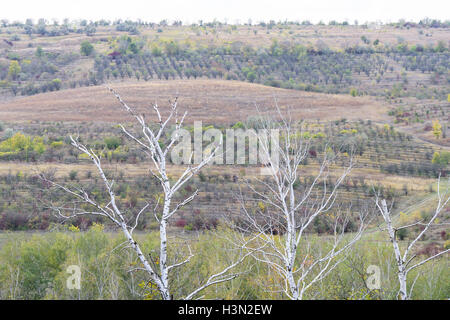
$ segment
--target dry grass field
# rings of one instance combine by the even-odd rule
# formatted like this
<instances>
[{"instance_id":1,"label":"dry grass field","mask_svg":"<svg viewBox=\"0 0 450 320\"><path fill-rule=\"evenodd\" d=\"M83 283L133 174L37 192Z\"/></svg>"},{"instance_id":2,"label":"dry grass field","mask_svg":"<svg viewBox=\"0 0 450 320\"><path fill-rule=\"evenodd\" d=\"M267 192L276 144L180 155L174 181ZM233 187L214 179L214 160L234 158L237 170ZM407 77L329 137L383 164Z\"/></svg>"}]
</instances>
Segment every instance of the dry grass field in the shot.
<instances>
[{"instance_id":1,"label":"dry grass field","mask_svg":"<svg viewBox=\"0 0 450 320\"><path fill-rule=\"evenodd\" d=\"M288 108L294 117L315 120L334 120L344 118L351 120L361 119L382 120L387 120L387 106L382 103L370 98L366 98L315 93L269 87L261 85L235 81L211 80L176 80L172 81L126 82L109 84L112 88L116 89L127 103L143 112L156 101L160 106L168 106L168 100L178 96L181 109L189 112L186 122L201 120L205 123L232 123L243 120L256 114L255 104L262 109L272 109L276 102L281 109ZM93 86L46 93L28 97L19 97L13 100L0 104L1 119L5 121L28 121L32 120L47 121L95 121L118 122L124 120L125 114L113 95L103 86Z\"/></svg>"}]
</instances>

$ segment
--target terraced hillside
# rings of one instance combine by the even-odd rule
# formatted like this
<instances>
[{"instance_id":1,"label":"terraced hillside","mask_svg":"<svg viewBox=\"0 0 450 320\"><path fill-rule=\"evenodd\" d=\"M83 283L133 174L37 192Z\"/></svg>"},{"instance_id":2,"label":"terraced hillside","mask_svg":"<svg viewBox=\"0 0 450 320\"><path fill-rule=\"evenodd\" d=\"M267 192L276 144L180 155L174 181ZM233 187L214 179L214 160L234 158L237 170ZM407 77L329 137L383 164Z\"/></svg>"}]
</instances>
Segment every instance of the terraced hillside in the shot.
<instances>
[{"instance_id":1,"label":"terraced hillside","mask_svg":"<svg viewBox=\"0 0 450 320\"><path fill-rule=\"evenodd\" d=\"M159 182L148 175L150 164L141 150L122 135L120 130L114 123L78 121L64 122L24 121L5 123L14 132L23 132L35 146L30 149L0 153L0 189L2 197L0 203L0 228L13 229L29 228L34 229L44 229L58 220L46 206L43 200L49 197L45 184L38 178L38 174L43 172L59 181L70 184L83 185L100 199L105 196L92 164L69 145L68 134L78 134L90 146L102 155L106 168L120 187L116 192L124 209L133 210L148 201L154 201L158 193ZM402 207L404 202L435 191L434 182L439 172L446 171L448 166L433 162L435 154L446 150L430 144L425 144L387 125L382 126L370 120L352 120L341 119L325 121L310 120L309 130L319 138L313 139L308 159L299 169L300 177L299 183L310 181L317 170L321 155L330 141L336 145L351 144L355 149L355 168L340 190L340 201L353 204L354 211L369 197L373 196L374 188L390 199L396 198L398 207ZM241 206L235 199L241 191L250 198L251 194L245 183L261 179L259 166L245 165L215 165L207 168L181 191L180 197L188 195L198 188L199 194L194 204L182 209L174 218L176 227L197 229L212 228L222 217L237 217ZM85 218L72 222L84 229L96 219ZM150 212L148 217L142 220L140 228L154 228ZM221 130L233 127L232 123L214 125ZM341 149L342 159L337 165L345 165L345 149ZM175 175L180 174L183 168L175 166L171 171ZM252 116L241 120L251 125ZM50 198L65 196L52 194ZM336 178L330 176L330 184Z\"/></svg>"},{"instance_id":2,"label":"terraced hillside","mask_svg":"<svg viewBox=\"0 0 450 320\"><path fill-rule=\"evenodd\" d=\"M434 21L423 21L419 24L362 25L354 26L333 24L328 26L294 23L278 23L232 26L220 23L190 26L125 22L95 22L81 24L71 23L50 26L41 21L36 24L13 23L0 25L0 88L3 98L10 99L17 95L29 95L66 88L95 85L116 80L127 80L134 79L147 81L167 79L222 79L255 82L272 86L330 93L346 93L355 88L359 94L393 97L400 95L431 97L428 88L434 90L434 98L446 99L446 90L442 90L442 86L448 86L448 24ZM85 49L80 50L83 43Z\"/></svg>"}]
</instances>

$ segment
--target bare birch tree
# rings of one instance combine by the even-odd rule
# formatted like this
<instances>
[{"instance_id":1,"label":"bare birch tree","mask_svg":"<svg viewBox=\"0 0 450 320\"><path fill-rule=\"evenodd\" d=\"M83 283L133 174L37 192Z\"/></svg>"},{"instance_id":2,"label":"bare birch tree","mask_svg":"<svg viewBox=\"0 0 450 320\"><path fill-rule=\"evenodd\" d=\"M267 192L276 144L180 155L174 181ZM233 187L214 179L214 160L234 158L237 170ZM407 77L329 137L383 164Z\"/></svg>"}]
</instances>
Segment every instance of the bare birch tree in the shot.
<instances>
[{"instance_id":1,"label":"bare birch tree","mask_svg":"<svg viewBox=\"0 0 450 320\"><path fill-rule=\"evenodd\" d=\"M402 300L410 300L417 278L420 274L415 278L410 287L408 292L407 278L410 271L424 264L449 252L450 249L446 249L423 260L413 263L413 261L417 260L417 255L414 251L416 245L432 227L437 225L436 220L450 201L448 188L442 193L440 186L440 176L437 182L437 195L438 203L430 219L426 222L422 220L409 224L401 226L394 226L392 212L389 208L385 199L380 199L378 195L376 197L376 205L383 218L386 225L385 229L387 232L394 251L397 268L397 273L399 284L399 291L397 296ZM408 243L403 249L397 238L398 231L414 227L417 226L421 226L422 228L415 238Z\"/></svg>"},{"instance_id":2,"label":"bare birch tree","mask_svg":"<svg viewBox=\"0 0 450 320\"><path fill-rule=\"evenodd\" d=\"M348 155L348 166L342 169L333 184L329 183L332 177L331 170L336 157L331 149L325 148L323 157L312 180L307 183L305 179L300 182L302 175L299 170L304 160L309 157L311 141L302 124L297 124L289 117L284 117L277 106L277 116L281 121L262 119L259 125L264 131L279 130L281 139L269 139L267 134L258 134L259 147L266 165L265 171L269 179L251 178L259 183L247 184L256 196L251 201L264 204L250 208L246 205L249 201L241 193L240 200L244 218L237 227L242 231L256 233L256 242L252 256L258 261L266 264L278 274L282 280L279 291L283 293L290 299L297 300L304 298L304 294L311 286L325 278L344 258L347 251L361 236L365 227L366 210L357 213L359 224L357 231L350 235L344 234L350 220L351 207L344 210L336 202L338 189L353 167L353 157ZM324 242L330 241L331 245L327 248L323 247L321 252L313 252L308 230L318 218L330 213L334 215L333 233L331 237L325 238ZM300 255L300 246L304 252ZM260 190L256 185L262 186Z\"/></svg>"},{"instance_id":3,"label":"bare birch tree","mask_svg":"<svg viewBox=\"0 0 450 320\"><path fill-rule=\"evenodd\" d=\"M140 216L150 208L149 202L139 211L134 219L125 216L124 212L120 209L116 199L114 181L109 179L105 173L100 156L92 149L83 144L76 138L70 136L72 146L88 156L95 166L109 197L109 202L104 206L82 188L65 186L41 177L51 185L64 191L80 202L89 205L92 210L85 210L83 206L65 207L52 205L51 209L55 210L61 217L68 218L88 214L106 217L121 229L127 240L128 244L135 252L140 260L141 266L132 270L142 270L147 273L152 284L157 287L162 299L167 300L173 299L170 284L170 274L172 270L188 263L194 255L188 245L189 254L183 258L170 264L168 260L169 251L168 242L168 229L169 219L180 209L192 201L197 194L198 190L180 202L173 204L174 196L197 172L211 161L215 154L214 150L202 159L200 163L191 166L192 152L187 167L174 183L170 180L167 163L171 150L181 136L176 132L181 129L187 112L180 117L178 116L177 99L170 103L169 115L164 120L157 104L152 105L157 118L156 129L152 129L145 119L144 114L139 114L124 102L118 93L112 89L108 88L115 96L122 106L137 122L141 131L141 136L133 134L122 125L120 127L125 135L137 144L145 153L154 167L149 170L160 182L163 195L162 204L162 210L158 209L159 200L154 209L154 217L159 225L159 241L160 247L158 257L153 257L143 252L133 233L139 222ZM194 298L203 290L210 286L233 279L238 275L230 272L249 254L241 250L236 256L236 260L220 271L209 276L200 286L181 298L188 299ZM160 142L173 122L175 126L175 131L166 145L162 146Z\"/></svg>"}]
</instances>

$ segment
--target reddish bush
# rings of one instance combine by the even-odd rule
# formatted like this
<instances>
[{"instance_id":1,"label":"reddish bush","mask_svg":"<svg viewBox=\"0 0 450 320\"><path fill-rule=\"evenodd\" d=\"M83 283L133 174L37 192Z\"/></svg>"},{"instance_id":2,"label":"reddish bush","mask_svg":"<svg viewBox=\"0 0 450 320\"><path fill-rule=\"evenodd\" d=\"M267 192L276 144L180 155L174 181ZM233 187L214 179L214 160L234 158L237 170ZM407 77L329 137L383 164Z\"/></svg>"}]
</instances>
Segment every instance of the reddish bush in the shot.
<instances>
[{"instance_id":1,"label":"reddish bush","mask_svg":"<svg viewBox=\"0 0 450 320\"><path fill-rule=\"evenodd\" d=\"M187 221L183 218L180 218L176 220L175 225L177 227L183 228L187 225Z\"/></svg>"},{"instance_id":2,"label":"reddish bush","mask_svg":"<svg viewBox=\"0 0 450 320\"><path fill-rule=\"evenodd\" d=\"M442 251L442 248L436 243L430 243L426 245L419 250L418 249L417 255L421 255L430 256L434 255Z\"/></svg>"},{"instance_id":3,"label":"reddish bush","mask_svg":"<svg viewBox=\"0 0 450 320\"><path fill-rule=\"evenodd\" d=\"M3 212L0 216L0 229L5 230L26 230L28 225L29 219L29 217L24 214L23 213L10 210L5 211L7 212Z\"/></svg>"}]
</instances>

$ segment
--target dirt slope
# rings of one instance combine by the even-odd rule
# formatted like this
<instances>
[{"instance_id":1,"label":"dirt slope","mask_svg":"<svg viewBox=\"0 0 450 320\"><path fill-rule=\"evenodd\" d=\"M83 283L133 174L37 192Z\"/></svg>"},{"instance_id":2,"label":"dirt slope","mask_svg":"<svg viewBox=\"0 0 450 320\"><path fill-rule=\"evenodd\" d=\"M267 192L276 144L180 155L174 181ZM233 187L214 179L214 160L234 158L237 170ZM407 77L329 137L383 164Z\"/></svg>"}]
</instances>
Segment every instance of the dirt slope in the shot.
<instances>
[{"instance_id":1,"label":"dirt slope","mask_svg":"<svg viewBox=\"0 0 450 320\"><path fill-rule=\"evenodd\" d=\"M331 119L362 119L385 120L387 107L381 103L370 99L340 95L330 95L275 88L254 84L234 81L214 80L175 80L170 81L135 82L115 83L110 86L118 91L129 105L135 107L141 112L150 112L149 106L156 101L162 108L168 106L168 99L178 96L180 109L189 111L188 121L199 120L209 123L233 123L240 120L245 120L256 113L255 104L263 109L273 107L277 102L281 109L289 108L292 114L297 118L330 120ZM124 112L112 94L103 86L94 86L50 92L28 97L21 97L0 104L0 119L4 121L27 121L31 120L50 121L104 121L113 122L124 121Z\"/></svg>"}]
</instances>

